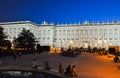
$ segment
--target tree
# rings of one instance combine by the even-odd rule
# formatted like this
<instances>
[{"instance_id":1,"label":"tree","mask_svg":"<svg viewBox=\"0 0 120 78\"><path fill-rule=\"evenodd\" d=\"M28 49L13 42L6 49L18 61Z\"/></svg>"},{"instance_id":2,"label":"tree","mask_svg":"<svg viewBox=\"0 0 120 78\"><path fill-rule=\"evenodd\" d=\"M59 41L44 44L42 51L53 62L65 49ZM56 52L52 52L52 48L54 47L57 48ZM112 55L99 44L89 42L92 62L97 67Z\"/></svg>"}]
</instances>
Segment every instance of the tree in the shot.
<instances>
[{"instance_id":1,"label":"tree","mask_svg":"<svg viewBox=\"0 0 120 78\"><path fill-rule=\"evenodd\" d=\"M3 47L4 46L5 38L7 38L7 36L4 32L4 28L2 27L0 27L0 47Z\"/></svg>"},{"instance_id":2,"label":"tree","mask_svg":"<svg viewBox=\"0 0 120 78\"><path fill-rule=\"evenodd\" d=\"M7 50L11 50L11 46L12 46L11 42L8 40L4 40L4 46L7 47Z\"/></svg>"},{"instance_id":3,"label":"tree","mask_svg":"<svg viewBox=\"0 0 120 78\"><path fill-rule=\"evenodd\" d=\"M14 44L17 48L21 48L34 49L35 43L35 39L34 34L29 31L31 30L26 30L24 27L22 31L18 36L18 38L14 39Z\"/></svg>"}]
</instances>

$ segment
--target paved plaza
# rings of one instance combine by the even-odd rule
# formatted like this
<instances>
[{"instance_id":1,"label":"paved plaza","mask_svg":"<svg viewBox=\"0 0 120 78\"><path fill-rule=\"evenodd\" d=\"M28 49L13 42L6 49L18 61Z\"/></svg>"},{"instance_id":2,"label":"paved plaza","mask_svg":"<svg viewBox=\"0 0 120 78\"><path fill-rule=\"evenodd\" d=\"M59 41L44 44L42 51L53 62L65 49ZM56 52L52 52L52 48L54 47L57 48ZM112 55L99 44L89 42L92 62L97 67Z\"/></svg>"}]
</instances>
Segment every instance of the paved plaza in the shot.
<instances>
[{"instance_id":1,"label":"paved plaza","mask_svg":"<svg viewBox=\"0 0 120 78\"><path fill-rule=\"evenodd\" d=\"M11 56L4 57L0 57L0 60L2 60L2 66L11 66L28 67L32 67L32 63L34 58L36 58L38 62L38 64L40 67L44 67L44 61L49 61L49 63L52 69L56 70L57 72L59 64L60 63L62 62L65 69L69 64L72 65L76 65L77 72L78 76L77 78L120 78L120 63L114 63L113 61L113 57L110 55L97 55L90 53L92 54L88 53L84 53L76 57L65 57L61 56L57 53L42 53L41 55L37 54L28 54L24 55L20 58L21 57L17 57L17 59L13 59L13 57Z\"/></svg>"}]
</instances>

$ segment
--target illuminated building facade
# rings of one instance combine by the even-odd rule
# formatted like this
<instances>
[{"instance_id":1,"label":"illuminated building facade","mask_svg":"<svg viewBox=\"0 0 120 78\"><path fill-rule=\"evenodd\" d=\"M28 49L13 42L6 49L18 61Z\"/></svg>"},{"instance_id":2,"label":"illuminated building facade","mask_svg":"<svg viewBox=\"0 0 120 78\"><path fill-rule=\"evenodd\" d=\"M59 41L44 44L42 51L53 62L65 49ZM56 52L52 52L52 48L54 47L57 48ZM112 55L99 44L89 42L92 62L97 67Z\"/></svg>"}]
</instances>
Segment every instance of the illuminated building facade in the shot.
<instances>
[{"instance_id":1,"label":"illuminated building facade","mask_svg":"<svg viewBox=\"0 0 120 78\"><path fill-rule=\"evenodd\" d=\"M20 21L16 22L6 22L0 23L0 27L1 25L4 29L4 31L8 36L8 38L6 38L12 42L14 38L17 38L19 33L21 32L23 28L24 28L31 31L33 33L34 33L36 40L39 41L40 45L45 46L43 45L48 45L52 47L66 47L66 48L70 46L75 47L82 47L80 46L87 48L88 46L95 47L105 47L113 45L116 46L120 46L120 23L119 21L113 22L104 22L90 23L87 21L81 24L82 23L76 24L49 24L46 22L45 21L40 24L39 25L29 21Z\"/></svg>"}]
</instances>

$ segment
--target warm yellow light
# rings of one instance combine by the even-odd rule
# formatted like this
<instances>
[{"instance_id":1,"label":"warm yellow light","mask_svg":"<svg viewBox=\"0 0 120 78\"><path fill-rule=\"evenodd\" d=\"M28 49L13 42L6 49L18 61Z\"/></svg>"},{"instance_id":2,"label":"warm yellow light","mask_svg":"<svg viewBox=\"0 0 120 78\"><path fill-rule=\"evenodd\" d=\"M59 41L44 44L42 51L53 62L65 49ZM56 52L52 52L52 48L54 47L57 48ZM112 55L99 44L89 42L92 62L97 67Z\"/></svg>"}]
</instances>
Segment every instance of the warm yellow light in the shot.
<instances>
[{"instance_id":1,"label":"warm yellow light","mask_svg":"<svg viewBox=\"0 0 120 78\"><path fill-rule=\"evenodd\" d=\"M74 41L70 41L71 45L73 42Z\"/></svg>"}]
</instances>

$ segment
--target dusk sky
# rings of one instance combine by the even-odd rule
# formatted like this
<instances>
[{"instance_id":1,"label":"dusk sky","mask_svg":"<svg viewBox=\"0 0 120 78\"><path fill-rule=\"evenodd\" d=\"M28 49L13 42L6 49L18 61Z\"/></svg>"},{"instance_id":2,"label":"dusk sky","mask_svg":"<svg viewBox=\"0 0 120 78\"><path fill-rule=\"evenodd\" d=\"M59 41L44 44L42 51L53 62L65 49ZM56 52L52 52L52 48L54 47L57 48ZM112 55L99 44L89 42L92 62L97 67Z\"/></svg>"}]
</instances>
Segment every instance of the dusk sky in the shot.
<instances>
[{"instance_id":1,"label":"dusk sky","mask_svg":"<svg viewBox=\"0 0 120 78\"><path fill-rule=\"evenodd\" d=\"M120 0L0 0L0 22L5 22L22 21L31 21L35 23L39 24L44 20L48 22L48 23L53 22L56 24L59 23L78 23L80 21L81 23L86 20L91 21L89 22L96 21L94 22L101 21L110 21L114 20L115 21L120 20Z\"/></svg>"}]
</instances>

